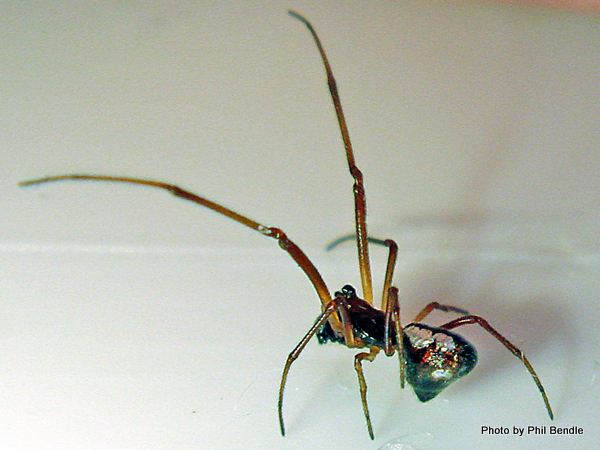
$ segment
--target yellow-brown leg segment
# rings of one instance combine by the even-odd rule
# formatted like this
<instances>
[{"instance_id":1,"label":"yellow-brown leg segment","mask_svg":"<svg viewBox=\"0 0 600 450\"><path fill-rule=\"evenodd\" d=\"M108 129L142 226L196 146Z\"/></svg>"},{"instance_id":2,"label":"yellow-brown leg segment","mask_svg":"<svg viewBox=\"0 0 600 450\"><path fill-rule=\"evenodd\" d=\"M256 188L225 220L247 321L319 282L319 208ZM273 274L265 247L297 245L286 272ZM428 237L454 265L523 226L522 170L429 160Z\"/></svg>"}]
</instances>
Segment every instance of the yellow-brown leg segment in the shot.
<instances>
[{"instance_id":1,"label":"yellow-brown leg segment","mask_svg":"<svg viewBox=\"0 0 600 450\"><path fill-rule=\"evenodd\" d=\"M288 374L292 364L298 357L313 336L328 319L331 314L336 310L335 299L323 311L315 323L309 330L298 344L288 356L283 372L279 391L278 404L278 412L281 434L285 437L285 429L283 415L283 397Z\"/></svg>"},{"instance_id":2,"label":"yellow-brown leg segment","mask_svg":"<svg viewBox=\"0 0 600 450\"><path fill-rule=\"evenodd\" d=\"M456 307L448 305L443 305L437 302L431 302L425 306L421 312L417 315L413 321L415 323L420 323L428 315L434 310L439 310L445 312L453 312L464 315L469 314L466 310Z\"/></svg>"},{"instance_id":3,"label":"yellow-brown leg segment","mask_svg":"<svg viewBox=\"0 0 600 450\"><path fill-rule=\"evenodd\" d=\"M397 245L394 241L390 239L386 239L381 243L389 248L389 252L385 275L383 292L382 297L382 303L381 310L387 311L389 295L393 277L393 275L397 258L398 249ZM379 239L375 241L379 244ZM368 240L371 242L371 239Z\"/></svg>"},{"instance_id":4,"label":"yellow-brown leg segment","mask_svg":"<svg viewBox=\"0 0 600 450\"><path fill-rule=\"evenodd\" d=\"M362 367L362 361L365 360L372 362L376 357L380 351L380 347L370 347L370 352L368 353L363 352L356 355L354 366L357 373L359 384L363 409L367 425L369 435L371 439L374 439L374 435L367 401L367 386Z\"/></svg>"},{"instance_id":5,"label":"yellow-brown leg segment","mask_svg":"<svg viewBox=\"0 0 600 450\"><path fill-rule=\"evenodd\" d=\"M339 315L345 343L349 348L363 347L364 343L359 338L355 337L348 313L348 307L343 296L338 296L331 301L319 316L314 324L288 356L284 367L279 391L278 406L278 412L281 434L285 437L285 429L283 415L283 398L288 374L292 364L299 356L310 340L333 314L335 311Z\"/></svg>"},{"instance_id":6,"label":"yellow-brown leg segment","mask_svg":"<svg viewBox=\"0 0 600 450\"><path fill-rule=\"evenodd\" d=\"M335 79L327 57L319 38L312 25L306 18L292 10L288 10L289 14L293 17L301 21L307 27L313 38L316 44L326 71L327 81L338 121L346 153L349 170L354 180L353 190L355 202L355 222L359 262L364 300L371 305L373 304L372 281L368 248L368 237L366 219L366 199L363 180L363 175L356 164L347 126L342 107Z\"/></svg>"},{"instance_id":7,"label":"yellow-brown leg segment","mask_svg":"<svg viewBox=\"0 0 600 450\"><path fill-rule=\"evenodd\" d=\"M305 273L315 288L324 309L332 300L329 291L319 272L303 251L279 228L266 226L219 204L172 184L146 179L118 176L86 174L68 174L27 180L19 183L20 187L34 186L63 181L93 181L119 183L152 187L164 190L179 198L195 203L231 219L263 235L277 240L281 248L288 253ZM336 331L340 331L336 321Z\"/></svg>"},{"instance_id":8,"label":"yellow-brown leg segment","mask_svg":"<svg viewBox=\"0 0 600 450\"><path fill-rule=\"evenodd\" d=\"M386 307L384 339L384 351L387 356L392 356L395 348L398 354L399 359L400 381L401 389L404 389L405 383L405 368L404 349L402 335L402 327L400 319L400 308L398 296L398 288L394 287L390 287L388 297L389 301ZM391 327L392 320L393 319L396 342L396 347L392 347L391 338L392 340Z\"/></svg>"}]
</instances>

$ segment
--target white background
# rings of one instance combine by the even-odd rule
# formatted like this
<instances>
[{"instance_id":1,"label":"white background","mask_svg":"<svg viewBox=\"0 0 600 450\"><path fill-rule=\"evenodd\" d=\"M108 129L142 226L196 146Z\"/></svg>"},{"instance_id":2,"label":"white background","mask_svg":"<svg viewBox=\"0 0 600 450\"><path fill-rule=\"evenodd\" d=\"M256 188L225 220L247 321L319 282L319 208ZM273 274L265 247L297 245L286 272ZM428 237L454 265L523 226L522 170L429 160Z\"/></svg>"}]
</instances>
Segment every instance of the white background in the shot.
<instances>
[{"instance_id":1,"label":"white background","mask_svg":"<svg viewBox=\"0 0 600 450\"><path fill-rule=\"evenodd\" d=\"M547 9L445 2L200 2L15 2L3 7L0 36L3 48L0 170L0 434L4 448L67 449L379 448L390 441L398 448L592 448L598 441L599 388L600 196L600 61L598 17ZM475 325L458 330L479 347L480 363L474 372L425 405L409 390L399 391L397 361L383 357L365 366L376 442L368 439L352 364L354 352L342 347L309 345L291 370L285 405L288 436L280 437L276 412L277 389L285 358L319 314L319 302L309 282L277 244L211 212L148 189L107 184L71 183L22 190L16 183L31 177L76 172L139 176L176 183L265 223L283 228L313 259L333 291L348 283L360 287L355 251L349 243L328 254L324 244L353 229L351 184L321 62L307 29L285 13L292 6L312 20L324 43L337 78L359 166L365 174L371 235L397 239L401 254L394 282L399 285L405 323L431 299L457 305L483 316L523 350L541 376L555 411L557 427L583 427L583 436L486 436L480 427L550 426L539 394L521 363ZM371 253L377 292L381 289L386 251L375 247ZM432 324L450 319L436 312Z\"/></svg>"}]
</instances>

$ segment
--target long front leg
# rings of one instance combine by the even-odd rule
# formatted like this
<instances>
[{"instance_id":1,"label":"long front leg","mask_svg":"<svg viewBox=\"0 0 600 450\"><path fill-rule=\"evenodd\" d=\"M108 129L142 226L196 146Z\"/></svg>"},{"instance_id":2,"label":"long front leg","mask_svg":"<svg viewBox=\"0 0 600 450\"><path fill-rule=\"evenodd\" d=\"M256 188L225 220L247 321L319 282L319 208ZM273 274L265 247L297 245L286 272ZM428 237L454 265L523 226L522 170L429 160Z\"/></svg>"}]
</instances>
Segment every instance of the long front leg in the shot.
<instances>
[{"instance_id":1,"label":"long front leg","mask_svg":"<svg viewBox=\"0 0 600 450\"><path fill-rule=\"evenodd\" d=\"M82 181L89 181L112 182L146 186L164 190L179 198L192 202L212 210L266 236L277 240L280 247L288 253L305 273L313 285L320 299L323 309L332 301L332 299L327 286L315 266L301 249L279 228L266 226L219 204L172 184L151 180L128 177L86 174L68 174L28 180L18 184L22 187L35 186L48 183L71 180ZM329 321L334 330L343 333L342 325L334 315Z\"/></svg>"},{"instance_id":2,"label":"long front leg","mask_svg":"<svg viewBox=\"0 0 600 450\"><path fill-rule=\"evenodd\" d=\"M346 153L349 170L354 180L353 190L355 203L355 222L359 262L360 268L364 300L371 305L373 304L372 281L368 248L368 237L366 221L366 199L362 173L355 163L355 158L335 79L327 57L319 38L312 25L306 18L292 10L288 10L290 15L305 24L313 37L316 44L326 70L327 80L339 125Z\"/></svg>"}]
</instances>

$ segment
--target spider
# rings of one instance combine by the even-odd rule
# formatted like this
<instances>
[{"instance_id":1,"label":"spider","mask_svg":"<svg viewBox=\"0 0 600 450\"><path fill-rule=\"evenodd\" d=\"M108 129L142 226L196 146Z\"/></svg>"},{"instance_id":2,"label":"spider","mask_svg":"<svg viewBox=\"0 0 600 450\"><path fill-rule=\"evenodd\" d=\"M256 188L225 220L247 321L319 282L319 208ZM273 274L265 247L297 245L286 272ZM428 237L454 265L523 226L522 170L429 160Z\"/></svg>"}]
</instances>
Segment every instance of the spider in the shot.
<instances>
[{"instance_id":1,"label":"spider","mask_svg":"<svg viewBox=\"0 0 600 450\"><path fill-rule=\"evenodd\" d=\"M333 73L320 40L311 23L297 12L290 10L289 14L307 27L315 42L326 72L327 81L340 129L350 173L353 178L355 233L348 238L356 239L363 297L359 297L352 286L346 285L332 296L320 273L303 251L279 228L266 226L219 204L172 184L140 178L86 174L67 174L34 179L21 182L22 187L66 180L85 180L124 183L148 186L168 191L175 196L208 208L270 238L277 240L280 247L289 254L312 283L321 302L321 313L288 357L284 366L278 397L278 415L281 434L285 436L283 401L287 378L292 365L315 334L319 343L338 343L353 349L365 349L354 356L354 367L357 374L362 406L370 439L375 439L367 401L367 386L362 367L363 361L373 361L382 350L386 356L398 355L400 370L400 385L410 384L420 401L425 402L431 400L452 383L472 371L477 361L477 352L474 346L452 330L464 325L475 324L480 326L494 337L524 364L540 392L549 416L553 420L553 412L542 384L531 364L521 351L481 317L473 315L458 307L431 302L406 327L401 325L398 289L391 285L398 251L396 243L392 239L380 240L368 236L366 221L366 200L362 173L356 165L352 147ZM383 245L389 250L380 310L373 306L373 293L368 244ZM421 323L432 310L457 313L462 316L436 327ZM336 245L347 238L343 238L330 245Z\"/></svg>"}]
</instances>

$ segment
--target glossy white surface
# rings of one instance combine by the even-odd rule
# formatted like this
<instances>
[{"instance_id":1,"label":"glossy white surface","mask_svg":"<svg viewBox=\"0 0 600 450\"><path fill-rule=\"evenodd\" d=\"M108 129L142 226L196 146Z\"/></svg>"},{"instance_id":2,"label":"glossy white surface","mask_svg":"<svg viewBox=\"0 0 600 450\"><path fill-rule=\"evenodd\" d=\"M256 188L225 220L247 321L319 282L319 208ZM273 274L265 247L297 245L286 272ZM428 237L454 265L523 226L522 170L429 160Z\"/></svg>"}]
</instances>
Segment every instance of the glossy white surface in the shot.
<instances>
[{"instance_id":1,"label":"glossy white surface","mask_svg":"<svg viewBox=\"0 0 600 450\"><path fill-rule=\"evenodd\" d=\"M598 17L532 8L422 2L399 3L239 2L215 4L156 2L66 5L58 2L13 5L2 14L0 33L7 58L0 80L4 92L0 174L0 431L6 448L142 449L149 448L378 448L389 442L420 448L592 448L599 438L598 293L600 289L600 154ZM215 214L147 189L113 185L71 183L27 190L16 188L18 180L75 171L147 177L177 183L269 225L281 226L314 260L332 290L359 282L354 250L347 244L331 254L323 251L325 243L353 229L351 184L319 57L306 29L284 13L290 5L310 18L321 36L337 78L359 165L365 174L371 234L396 239L402 251L394 283L400 287L405 322L431 299L458 305L483 316L523 349L543 380L556 413L554 424L547 419L539 394L519 361L474 326L459 331L479 348L480 362L474 372L428 404L420 404L412 392L398 390L397 361L381 357L366 369L376 442L368 440L349 349L311 344L292 369L285 403L288 437L279 436L275 398L285 358L320 312L316 296L297 266L269 240ZM490 436L480 433L482 426L582 426L583 436ZM379 293L385 262L385 249L374 248L372 262Z\"/></svg>"}]
</instances>

